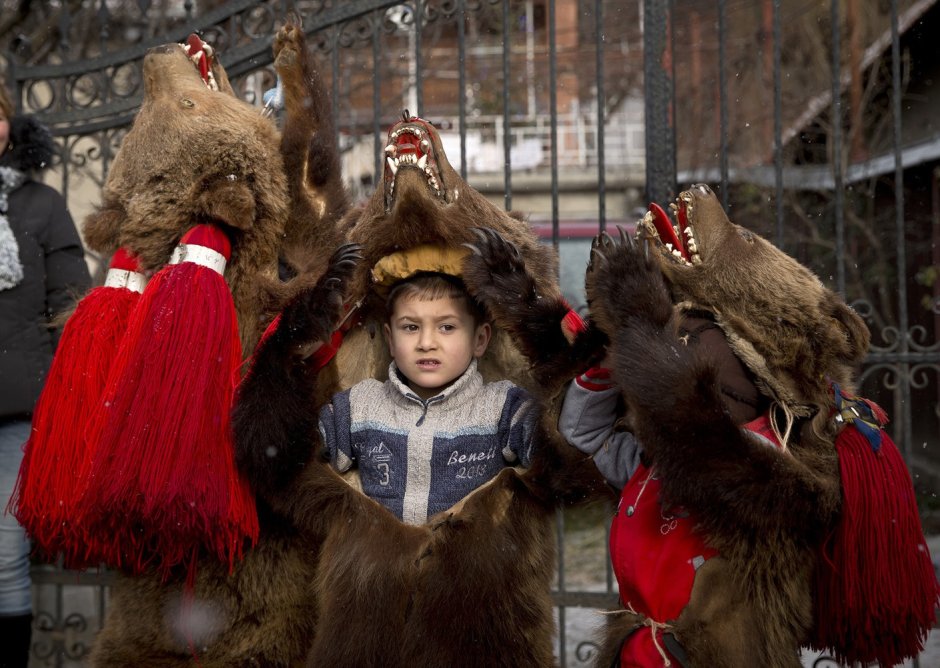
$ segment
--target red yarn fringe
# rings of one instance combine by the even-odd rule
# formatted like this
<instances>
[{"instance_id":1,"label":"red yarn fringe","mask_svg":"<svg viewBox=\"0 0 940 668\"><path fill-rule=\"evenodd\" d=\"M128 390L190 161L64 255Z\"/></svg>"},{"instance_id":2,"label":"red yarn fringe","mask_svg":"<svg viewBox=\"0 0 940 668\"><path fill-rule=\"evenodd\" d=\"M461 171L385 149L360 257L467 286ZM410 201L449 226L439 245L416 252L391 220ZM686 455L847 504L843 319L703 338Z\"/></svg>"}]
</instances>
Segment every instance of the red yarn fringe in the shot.
<instances>
[{"instance_id":1,"label":"red yarn fringe","mask_svg":"<svg viewBox=\"0 0 940 668\"><path fill-rule=\"evenodd\" d=\"M90 565L79 556L84 550L76 530L77 501L81 490L81 472L87 468L90 453L83 436L90 417L103 388L132 311L141 294L125 287L102 286L93 289L80 301L65 325L43 389L34 411L31 434L27 442L14 494L8 506L31 537L36 555L51 561L61 552L69 568L80 568ZM136 270L136 263L120 250L111 268Z\"/></svg>"},{"instance_id":2,"label":"red yarn fringe","mask_svg":"<svg viewBox=\"0 0 940 668\"><path fill-rule=\"evenodd\" d=\"M563 318L561 324L562 332L568 342L573 343L577 336L581 334L587 330L587 325L581 316L575 311L569 307L569 310Z\"/></svg>"},{"instance_id":3,"label":"red yarn fringe","mask_svg":"<svg viewBox=\"0 0 940 668\"><path fill-rule=\"evenodd\" d=\"M88 550L109 565L131 573L154 569L166 576L177 566L195 563L195 555L205 551L232 567L242 555L247 543L257 540L258 524L253 493L235 467L230 412L242 354L232 296L222 276L212 269L186 261L163 268L152 278L128 326L128 332L89 430L89 439L98 443L82 504Z\"/></svg>"},{"instance_id":4,"label":"red yarn fringe","mask_svg":"<svg viewBox=\"0 0 940 668\"><path fill-rule=\"evenodd\" d=\"M848 665L878 661L883 666L891 666L921 653L928 633L933 626L940 591L923 534L909 471L898 449L887 433L883 430L880 450L875 452L866 438L854 427L845 428L837 439L843 498L840 524L823 549L817 574L815 609L816 626L813 647L832 651L839 662Z\"/></svg>"}]
</instances>

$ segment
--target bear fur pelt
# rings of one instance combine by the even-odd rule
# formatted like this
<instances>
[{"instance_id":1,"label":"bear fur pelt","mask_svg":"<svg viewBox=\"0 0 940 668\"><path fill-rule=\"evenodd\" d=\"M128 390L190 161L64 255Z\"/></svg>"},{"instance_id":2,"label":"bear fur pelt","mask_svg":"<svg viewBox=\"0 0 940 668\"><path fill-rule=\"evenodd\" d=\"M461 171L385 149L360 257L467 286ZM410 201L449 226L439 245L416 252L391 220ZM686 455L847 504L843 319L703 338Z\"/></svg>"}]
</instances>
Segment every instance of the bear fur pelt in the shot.
<instances>
[{"instance_id":1,"label":"bear fur pelt","mask_svg":"<svg viewBox=\"0 0 940 668\"><path fill-rule=\"evenodd\" d=\"M356 488L356 480L343 480L323 458L316 408L334 392L367 376L383 378L389 363L387 347L378 332L384 319L383 271L398 279L415 270L445 270L443 266L427 266L406 251L427 246L460 251L455 269L452 255L440 260L451 273L467 274L478 260L479 226L487 224L513 240L520 259L533 267L538 290L560 303L553 250L539 242L522 218L504 212L467 185L448 163L435 128L420 119L408 116L390 130L383 187L360 209L350 212L343 224L357 262L349 277L345 305L301 293L284 310L277 330L260 345L253 365L240 388L233 419L238 460L261 497L278 513L291 518L299 533L322 546L315 581L318 622L309 657L309 666L544 666L553 664L553 609L550 593L555 561L554 513L561 504L609 497L609 491L589 460L566 445L557 431L557 401L568 367L586 366L598 346L580 344L581 359L560 360L552 373L531 373L537 357L530 346L520 349L512 338L501 332L481 360L481 371L491 378L509 378L533 392L545 407L529 469L508 468L447 511L433 516L422 526L407 526ZM318 343L328 341L351 307L357 309L358 324L348 331L332 363L321 370L308 356ZM568 309L562 305L545 331L565 340L562 321ZM496 298L512 310L518 296L479 293L484 307Z\"/></svg>"},{"instance_id":2,"label":"bear fur pelt","mask_svg":"<svg viewBox=\"0 0 940 668\"><path fill-rule=\"evenodd\" d=\"M611 337L615 376L620 380L632 428L661 479L663 507L683 507L695 516L697 529L718 553L697 570L689 603L671 625L692 666L800 666L799 649L812 622L812 586L817 547L834 524L840 508L839 470L834 441L837 432L830 418L829 378L852 389L855 370L867 351L869 335L862 319L808 270L758 236L730 223L711 190L699 185L678 197L700 261L687 266L667 249L647 217L640 228L653 245L648 262L642 249L627 243L599 246L585 282L593 321ZM714 368L680 343L675 319L681 310L703 309L713 314L739 356L755 373L760 390L795 420L784 452L747 437L725 412ZM614 660L625 636L646 620L626 611L611 616L602 660ZM674 309L672 294L681 305Z\"/></svg>"},{"instance_id":3,"label":"bear fur pelt","mask_svg":"<svg viewBox=\"0 0 940 668\"><path fill-rule=\"evenodd\" d=\"M278 261L287 265L287 274L318 275L339 239L336 223L350 205L343 186L327 96L315 68L310 64L301 27L288 23L274 38L275 67L284 89L284 121L280 132L272 119L236 96L221 63L207 46L209 83L202 78L187 45L168 44L150 49L143 61L144 100L110 167L100 206L82 222L83 240L92 249L107 254L122 246L137 255L143 272L154 272L165 264L185 231L198 223L220 224L232 240L233 252L225 272L236 306L244 350L250 353L264 329L290 292L278 280Z\"/></svg>"},{"instance_id":4,"label":"bear fur pelt","mask_svg":"<svg viewBox=\"0 0 940 668\"><path fill-rule=\"evenodd\" d=\"M837 418L831 384L853 395L856 372L868 349L869 333L861 318L806 268L758 236L730 222L709 187L700 184L678 195L675 225L655 206L638 226L638 243L622 234L619 243L602 234L595 241L585 281L591 320L608 338L613 371L626 405L626 418L661 486L660 508L684 510L707 547L718 551L696 568L690 598L676 619L650 620L631 607L611 612L596 666L617 665L624 640L643 626L662 631L655 659L671 657L690 667L753 666L798 668L800 648L813 638L815 576L823 545L833 533L842 508L837 437L847 425ZM686 317L713 318L736 357L746 366L770 411L771 428L782 448L736 425L724 400L717 362L680 336L680 324ZM480 249L487 269L479 274L484 290L519 293L531 291L533 280L523 265L509 261L516 250L494 234ZM499 310L496 319L517 338L535 342L533 324L550 305L533 298L527 314L518 309ZM635 564L636 573L664 562L655 552ZM931 611L937 595L927 582L926 600L910 601L911 610L923 604ZM556 353L564 352L566 343L560 341Z\"/></svg>"},{"instance_id":5,"label":"bear fur pelt","mask_svg":"<svg viewBox=\"0 0 940 668\"><path fill-rule=\"evenodd\" d=\"M110 170L100 208L85 220L84 233L89 246L106 253L121 245L138 254L145 269L156 270L166 262L181 235L194 223L209 222L222 226L232 239L233 256L224 275L234 295L244 352L248 354L289 295L303 288L314 299L327 301L333 286L328 258L339 237L336 224L349 205L341 180L328 97L309 57L301 27L287 23L273 41L274 65L284 90L284 112L281 130L258 109L236 98L222 66L209 52L209 68L218 90L208 87L182 45L170 44L152 49L144 59L145 100ZM90 660L92 666L296 666L304 663L317 617L312 585L319 543L299 534L290 523L259 501L260 538L233 571L209 558L197 563L195 583L185 583L182 577L164 582L158 575L134 577L118 576L105 624L95 640ZM284 284L278 274L298 277Z\"/></svg>"},{"instance_id":6,"label":"bear fur pelt","mask_svg":"<svg viewBox=\"0 0 940 668\"><path fill-rule=\"evenodd\" d=\"M474 229L483 226L492 228L513 241L529 265L543 294L559 299L557 255L553 248L540 242L521 214L500 209L467 184L449 163L437 131L429 122L405 113L402 120L390 129L384 153L386 159L382 185L364 205L350 212L340 224L347 240L361 245L363 260L352 280L349 299L361 303L358 313L360 325L348 333L339 354L340 386L345 388L366 377L383 379L390 361L382 336L375 336L385 316L383 282L402 277L380 275L383 258L395 258L415 248L429 246L465 252L463 245L477 241ZM508 378L523 386L533 385L528 362L519 355L517 343L496 329L489 349L479 365L484 378ZM421 269L406 257L400 264L392 263L386 273ZM453 273L460 273L459 257L455 268L442 269ZM559 387L547 387L549 394Z\"/></svg>"}]
</instances>

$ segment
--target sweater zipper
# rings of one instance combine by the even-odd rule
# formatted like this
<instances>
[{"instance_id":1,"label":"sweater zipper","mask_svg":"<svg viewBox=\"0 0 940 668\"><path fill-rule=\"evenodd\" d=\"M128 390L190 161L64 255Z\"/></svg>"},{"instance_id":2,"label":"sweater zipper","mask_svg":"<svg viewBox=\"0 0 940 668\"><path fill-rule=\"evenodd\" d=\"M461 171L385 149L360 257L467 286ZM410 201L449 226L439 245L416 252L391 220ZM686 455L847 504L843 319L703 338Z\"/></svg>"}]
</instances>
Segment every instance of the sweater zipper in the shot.
<instances>
[{"instance_id":1,"label":"sweater zipper","mask_svg":"<svg viewBox=\"0 0 940 668\"><path fill-rule=\"evenodd\" d=\"M430 404L441 400L444 396L439 395L432 397L426 401L415 395L410 395L416 400L421 403L423 410L422 414L414 426L419 427L424 423Z\"/></svg>"}]
</instances>

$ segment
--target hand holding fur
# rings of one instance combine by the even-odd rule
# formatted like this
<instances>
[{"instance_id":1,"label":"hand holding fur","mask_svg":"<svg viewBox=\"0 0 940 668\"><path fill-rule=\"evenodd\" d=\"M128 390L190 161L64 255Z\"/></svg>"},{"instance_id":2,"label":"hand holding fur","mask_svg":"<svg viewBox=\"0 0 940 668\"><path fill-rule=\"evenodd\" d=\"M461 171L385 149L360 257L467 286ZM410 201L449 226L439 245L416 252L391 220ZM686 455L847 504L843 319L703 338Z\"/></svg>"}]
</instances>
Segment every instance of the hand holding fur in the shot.
<instances>
[{"instance_id":1,"label":"hand holding fur","mask_svg":"<svg viewBox=\"0 0 940 668\"><path fill-rule=\"evenodd\" d=\"M233 414L237 463L249 477L257 492L265 498L278 491L301 471L310 458L313 446L317 441L317 412L313 403L319 375L304 363L306 358L298 354L310 342L328 342L342 317L345 288L360 258L358 245L344 244L334 253L326 271L312 288L300 292L285 308L277 330L259 346L250 369L239 387Z\"/></svg>"},{"instance_id":2,"label":"hand holding fur","mask_svg":"<svg viewBox=\"0 0 940 668\"><path fill-rule=\"evenodd\" d=\"M614 372L627 404L633 430L651 458L663 482L663 494L668 504L696 509L712 537L739 536L742 529L774 533L781 529L794 532L821 531L835 510L838 493L830 476L820 474L788 454L747 437L724 410L716 369L697 350L687 347L677 335L677 318L659 269L645 257L642 247L625 238L617 242L602 234L595 242L586 281L592 313L611 338Z\"/></svg>"},{"instance_id":3,"label":"hand holding fur","mask_svg":"<svg viewBox=\"0 0 940 668\"><path fill-rule=\"evenodd\" d=\"M361 258L361 247L357 244L343 244L331 256L326 270L313 287L301 291L290 301L281 314L281 322L273 336L277 341L283 353L300 350L308 344L327 342L344 314L343 309L346 287Z\"/></svg>"}]
</instances>

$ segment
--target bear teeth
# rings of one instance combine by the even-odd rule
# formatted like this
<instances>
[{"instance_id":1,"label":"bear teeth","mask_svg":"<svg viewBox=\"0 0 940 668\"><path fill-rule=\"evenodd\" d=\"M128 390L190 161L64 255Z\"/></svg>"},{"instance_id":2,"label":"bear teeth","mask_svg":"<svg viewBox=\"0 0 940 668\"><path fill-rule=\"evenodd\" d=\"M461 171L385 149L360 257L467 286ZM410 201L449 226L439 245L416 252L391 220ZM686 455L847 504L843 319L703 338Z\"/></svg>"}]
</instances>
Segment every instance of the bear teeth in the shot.
<instances>
[{"instance_id":1,"label":"bear teeth","mask_svg":"<svg viewBox=\"0 0 940 668\"><path fill-rule=\"evenodd\" d=\"M412 134L423 141L427 141L425 138L425 130L419 126L404 126L406 127L399 128L393 131L390 136L390 139L395 139L404 133Z\"/></svg>"},{"instance_id":2,"label":"bear teeth","mask_svg":"<svg viewBox=\"0 0 940 668\"><path fill-rule=\"evenodd\" d=\"M427 178L428 182L437 193L441 193L440 185L434 173L428 164L427 155L423 156L419 159L412 154L406 154L400 157L386 156L386 163L391 171L392 175L390 190L394 192L395 177L400 166L404 164L409 165L413 165L422 170Z\"/></svg>"},{"instance_id":3,"label":"bear teeth","mask_svg":"<svg viewBox=\"0 0 940 668\"><path fill-rule=\"evenodd\" d=\"M437 194L441 194L441 188L435 173L429 162L429 156L432 148L432 144L425 129L415 125L407 125L390 132L389 141L384 150L386 154L386 163L391 171L392 177L390 185L390 192L394 192L395 177L399 168L403 165L413 166L422 171L425 175L429 184ZM396 141L402 134L411 135L417 139L422 154L419 158L416 153L409 152L399 155L399 148Z\"/></svg>"}]
</instances>

